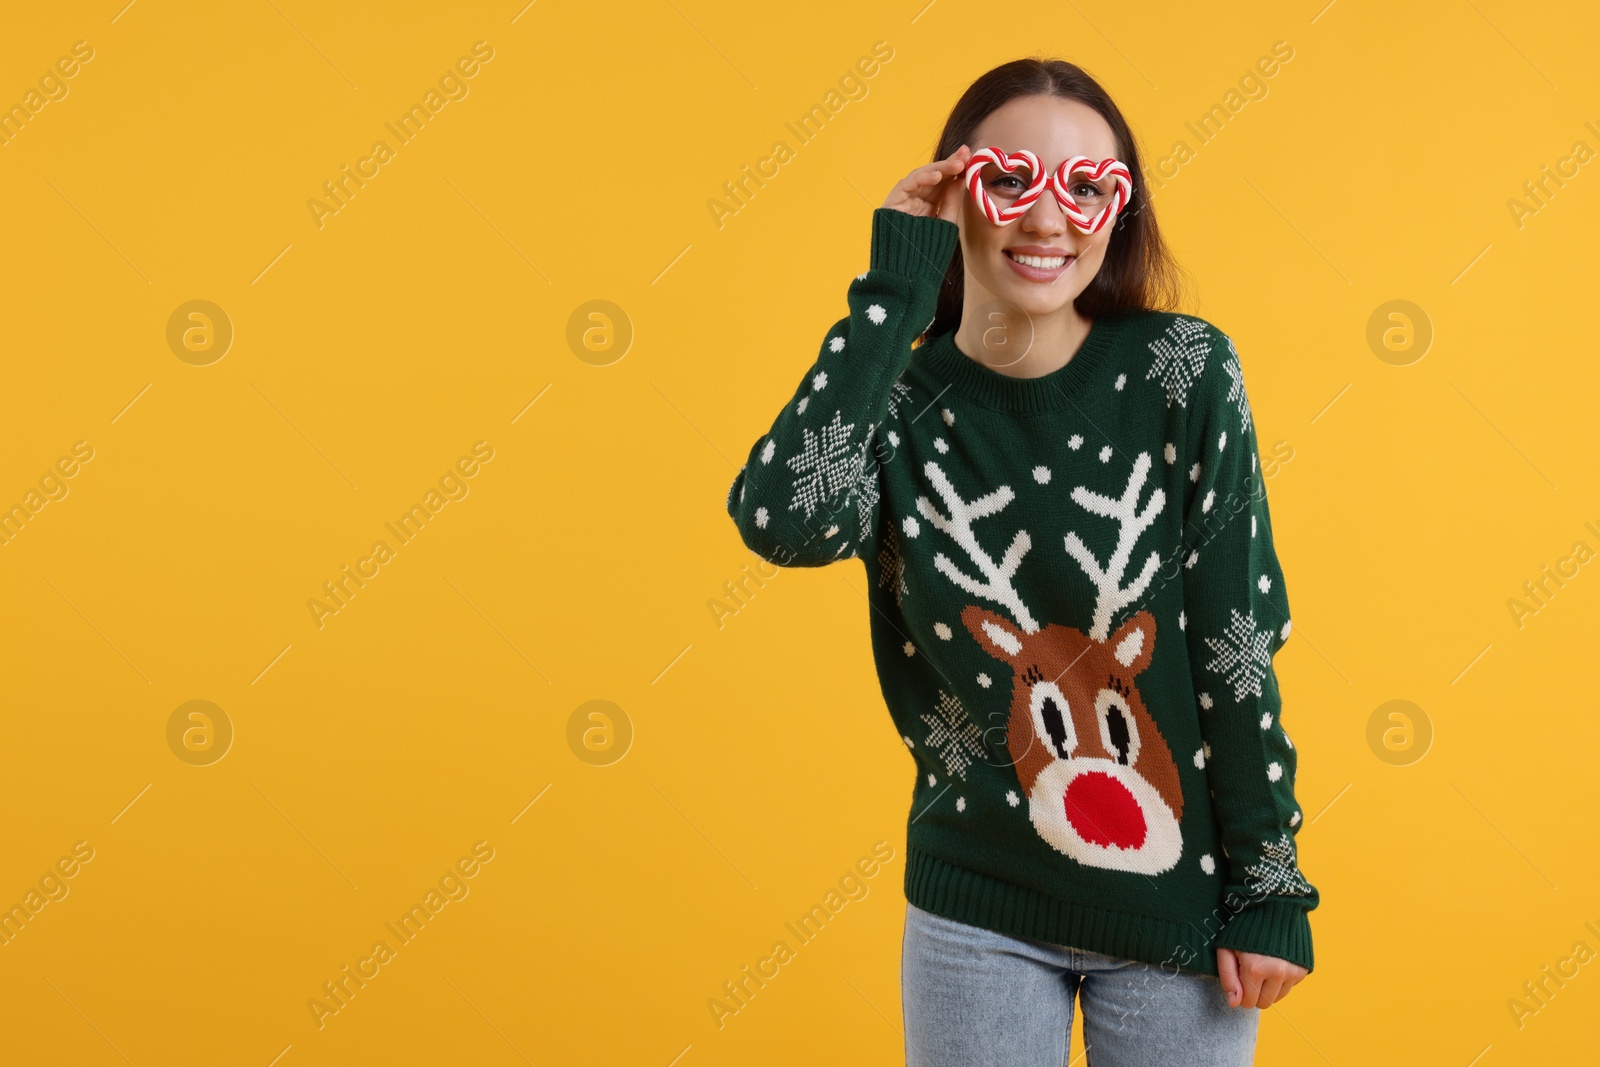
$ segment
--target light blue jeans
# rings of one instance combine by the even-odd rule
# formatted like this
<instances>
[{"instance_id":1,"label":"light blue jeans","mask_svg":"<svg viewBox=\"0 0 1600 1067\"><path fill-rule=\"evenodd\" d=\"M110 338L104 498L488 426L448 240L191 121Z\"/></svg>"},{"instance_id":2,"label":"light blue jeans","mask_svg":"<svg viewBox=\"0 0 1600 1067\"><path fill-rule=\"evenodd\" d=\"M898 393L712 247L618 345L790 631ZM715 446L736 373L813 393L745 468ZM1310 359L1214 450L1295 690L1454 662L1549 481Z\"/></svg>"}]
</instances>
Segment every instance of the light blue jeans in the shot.
<instances>
[{"instance_id":1,"label":"light blue jeans","mask_svg":"<svg viewBox=\"0 0 1600 1067\"><path fill-rule=\"evenodd\" d=\"M1245 1067L1253 1062L1260 1008L1231 1008L1218 978L1114 957L1085 950L1000 934L931 913L908 903L903 943L902 990L907 1067L1065 1067L1076 1000L1081 995L1088 1067Z\"/></svg>"}]
</instances>

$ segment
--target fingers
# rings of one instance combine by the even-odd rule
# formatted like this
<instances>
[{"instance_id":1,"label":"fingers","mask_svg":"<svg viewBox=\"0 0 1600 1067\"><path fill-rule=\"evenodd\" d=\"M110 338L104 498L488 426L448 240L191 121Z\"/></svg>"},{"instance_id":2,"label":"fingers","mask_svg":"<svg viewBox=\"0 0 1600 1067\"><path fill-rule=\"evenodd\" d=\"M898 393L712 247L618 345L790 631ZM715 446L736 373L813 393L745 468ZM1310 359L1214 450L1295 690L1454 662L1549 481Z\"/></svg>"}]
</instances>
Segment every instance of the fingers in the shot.
<instances>
[{"instance_id":1,"label":"fingers","mask_svg":"<svg viewBox=\"0 0 1600 1067\"><path fill-rule=\"evenodd\" d=\"M1242 990L1238 976L1238 963L1236 954L1231 949L1219 948L1216 953L1220 980L1227 997L1230 1006L1239 1006Z\"/></svg>"},{"instance_id":2,"label":"fingers","mask_svg":"<svg viewBox=\"0 0 1600 1067\"><path fill-rule=\"evenodd\" d=\"M1239 1007L1259 1007L1259 995L1262 984L1262 977L1260 965L1251 953L1242 953L1239 971L1239 980L1242 992Z\"/></svg>"},{"instance_id":3,"label":"fingers","mask_svg":"<svg viewBox=\"0 0 1600 1067\"><path fill-rule=\"evenodd\" d=\"M1308 973L1304 968L1279 958L1249 953L1240 953L1237 968L1237 980L1243 991L1236 1006L1266 1008L1284 999L1295 984ZM1222 970L1222 958L1219 954L1219 971ZM1230 1004L1234 1000L1230 991Z\"/></svg>"},{"instance_id":4,"label":"fingers","mask_svg":"<svg viewBox=\"0 0 1600 1067\"><path fill-rule=\"evenodd\" d=\"M919 185L940 183L964 170L971 150L963 144L953 155L937 162L928 164L914 172L910 177Z\"/></svg>"},{"instance_id":5,"label":"fingers","mask_svg":"<svg viewBox=\"0 0 1600 1067\"><path fill-rule=\"evenodd\" d=\"M947 218L948 191L951 186L941 187L947 180L960 174L967 164L971 151L969 146L963 145L945 159L918 167L892 189L883 206L896 208L915 214L931 214L935 212Z\"/></svg>"},{"instance_id":6,"label":"fingers","mask_svg":"<svg viewBox=\"0 0 1600 1067\"><path fill-rule=\"evenodd\" d=\"M950 157L940 163L947 172L941 176L953 179L942 188L938 204L938 215L947 221L954 222L958 221L963 184L960 179L969 161L971 153L969 146L963 145Z\"/></svg>"}]
</instances>

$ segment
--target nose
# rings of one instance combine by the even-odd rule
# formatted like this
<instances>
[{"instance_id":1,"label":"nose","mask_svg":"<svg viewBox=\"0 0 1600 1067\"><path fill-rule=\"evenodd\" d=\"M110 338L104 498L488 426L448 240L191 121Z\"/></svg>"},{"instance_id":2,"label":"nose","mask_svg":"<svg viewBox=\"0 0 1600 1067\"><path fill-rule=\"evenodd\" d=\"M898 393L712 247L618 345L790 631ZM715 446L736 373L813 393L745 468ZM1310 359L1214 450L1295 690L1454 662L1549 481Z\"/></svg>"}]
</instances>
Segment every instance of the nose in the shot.
<instances>
[{"instance_id":1,"label":"nose","mask_svg":"<svg viewBox=\"0 0 1600 1067\"><path fill-rule=\"evenodd\" d=\"M1138 802L1123 783L1103 771L1088 771L1075 776L1066 788L1063 800L1067 819L1083 840L1091 844L1136 850L1144 844L1147 833L1147 824Z\"/></svg>"},{"instance_id":2,"label":"nose","mask_svg":"<svg viewBox=\"0 0 1600 1067\"><path fill-rule=\"evenodd\" d=\"M1063 209L1051 190L1047 188L1020 221L1021 227L1032 233L1044 236L1057 236L1065 233L1069 221Z\"/></svg>"}]
</instances>

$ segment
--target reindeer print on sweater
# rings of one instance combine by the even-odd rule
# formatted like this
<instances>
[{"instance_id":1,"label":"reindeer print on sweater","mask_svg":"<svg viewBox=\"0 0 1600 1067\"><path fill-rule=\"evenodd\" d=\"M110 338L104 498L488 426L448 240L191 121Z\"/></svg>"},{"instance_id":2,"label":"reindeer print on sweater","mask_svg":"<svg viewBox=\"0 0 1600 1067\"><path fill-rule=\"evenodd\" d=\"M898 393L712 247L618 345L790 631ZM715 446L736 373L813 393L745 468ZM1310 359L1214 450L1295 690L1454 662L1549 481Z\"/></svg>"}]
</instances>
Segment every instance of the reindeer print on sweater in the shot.
<instances>
[{"instance_id":1,"label":"reindeer print on sweater","mask_svg":"<svg viewBox=\"0 0 1600 1067\"><path fill-rule=\"evenodd\" d=\"M968 594L1001 607L1002 614L974 602L963 607L959 616L973 637L992 656L1011 667L1013 682L1006 741L1036 832L1052 847L1085 865L1153 875L1173 867L1182 853L1183 796L1172 751L1138 694L1137 677L1153 656L1157 625L1149 611L1140 611L1110 633L1111 613L1136 600L1150 582L1160 558L1153 549L1134 578L1124 585L1124 576L1140 535L1165 505L1164 491L1155 487L1141 512L1136 504L1152 460L1140 452L1125 490L1115 499L1077 485L1070 497L1090 513L1118 523L1116 548L1103 564L1073 531L1065 532L1062 548L1096 584L1094 623L1087 634L1070 626L1036 621L1011 580L1033 544L1027 530L1018 530L999 561L982 547L973 522L997 515L1016 495L1006 484L973 501L963 501L935 460L926 462L924 472L941 497L945 514L926 495L917 499L919 513L963 550L977 574L968 574L941 550L933 557L937 569Z\"/></svg>"}]
</instances>

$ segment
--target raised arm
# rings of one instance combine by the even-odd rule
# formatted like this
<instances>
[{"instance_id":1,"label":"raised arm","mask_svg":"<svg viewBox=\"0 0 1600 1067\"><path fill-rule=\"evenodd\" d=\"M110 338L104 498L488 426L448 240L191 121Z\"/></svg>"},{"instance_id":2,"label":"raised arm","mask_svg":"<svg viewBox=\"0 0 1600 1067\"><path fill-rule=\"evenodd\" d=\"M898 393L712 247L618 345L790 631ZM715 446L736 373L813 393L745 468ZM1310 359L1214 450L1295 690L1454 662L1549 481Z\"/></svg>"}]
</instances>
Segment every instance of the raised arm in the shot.
<instances>
[{"instance_id":1,"label":"raised arm","mask_svg":"<svg viewBox=\"0 0 1600 1067\"><path fill-rule=\"evenodd\" d=\"M825 332L816 358L769 429L753 446L729 489L726 506L746 546L764 559L782 566L818 566L859 553L876 523L880 463L894 454L890 443L877 441L877 430L900 399L895 387L912 354L911 342L932 322L940 285L957 241L958 225L936 215L920 216L882 206L873 212L869 269L850 282L846 296L850 313Z\"/></svg>"},{"instance_id":2,"label":"raised arm","mask_svg":"<svg viewBox=\"0 0 1600 1067\"><path fill-rule=\"evenodd\" d=\"M1194 485L1186 511L1184 564L1185 631L1204 742L1202 753L1226 856L1215 858L1226 878L1226 905L1233 913L1217 939L1216 946L1285 959L1310 971L1314 958L1308 912L1318 906L1318 892L1299 872L1295 837L1305 822L1293 791L1298 756L1280 718L1281 701L1272 659L1291 634L1285 580L1276 555L1257 441L1237 353L1229 337L1208 326L1209 353L1191 398L1188 452Z\"/></svg>"}]
</instances>

